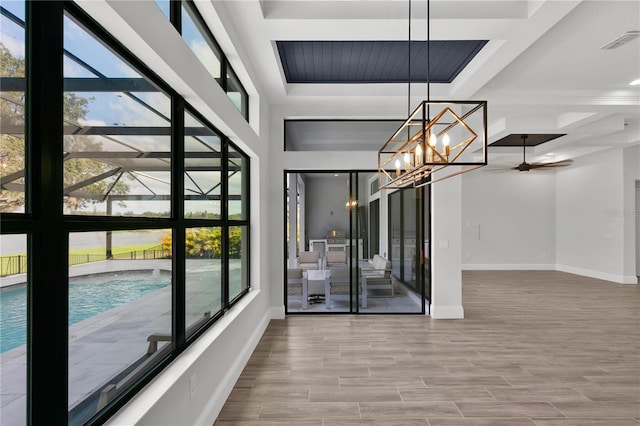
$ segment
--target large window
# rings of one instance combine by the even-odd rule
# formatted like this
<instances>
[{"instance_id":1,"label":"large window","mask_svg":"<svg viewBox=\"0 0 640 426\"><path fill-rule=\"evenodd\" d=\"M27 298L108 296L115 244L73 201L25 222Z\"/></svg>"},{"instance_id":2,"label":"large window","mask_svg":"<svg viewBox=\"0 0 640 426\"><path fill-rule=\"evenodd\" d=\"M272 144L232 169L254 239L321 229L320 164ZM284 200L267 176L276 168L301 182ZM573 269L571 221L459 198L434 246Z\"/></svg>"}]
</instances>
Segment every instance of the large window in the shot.
<instances>
[{"instance_id":1,"label":"large window","mask_svg":"<svg viewBox=\"0 0 640 426\"><path fill-rule=\"evenodd\" d=\"M247 120L248 118L248 95L233 69L232 69L225 56L205 22L193 1L183 0L180 21L173 24L180 27L183 38L211 75L220 85L235 106Z\"/></svg>"},{"instance_id":2,"label":"large window","mask_svg":"<svg viewBox=\"0 0 640 426\"><path fill-rule=\"evenodd\" d=\"M71 2L2 2L0 98L2 130L0 281L1 334L0 383L1 424L101 424L249 290L249 158L126 49ZM25 52L25 39L32 40Z\"/></svg>"}]
</instances>

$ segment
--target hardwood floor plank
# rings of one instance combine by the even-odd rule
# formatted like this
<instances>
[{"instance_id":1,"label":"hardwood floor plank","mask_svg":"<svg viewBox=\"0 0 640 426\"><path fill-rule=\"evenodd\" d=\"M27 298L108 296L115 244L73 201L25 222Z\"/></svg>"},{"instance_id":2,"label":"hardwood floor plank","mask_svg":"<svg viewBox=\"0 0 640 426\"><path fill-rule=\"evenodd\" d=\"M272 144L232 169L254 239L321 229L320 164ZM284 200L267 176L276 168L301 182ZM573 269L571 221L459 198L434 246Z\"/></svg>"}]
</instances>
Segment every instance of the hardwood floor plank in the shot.
<instances>
[{"instance_id":1,"label":"hardwood floor plank","mask_svg":"<svg viewBox=\"0 0 640 426\"><path fill-rule=\"evenodd\" d=\"M567 417L606 417L615 418L626 417L631 418L640 417L640 406L637 402L623 401L591 401L587 402L560 402L552 404Z\"/></svg>"},{"instance_id":2,"label":"hardwood floor plank","mask_svg":"<svg viewBox=\"0 0 640 426\"><path fill-rule=\"evenodd\" d=\"M270 403L264 402L259 414L259 419L306 419L343 418L360 418L360 412L358 403L350 402L298 402L284 403L278 402Z\"/></svg>"},{"instance_id":3,"label":"hardwood floor plank","mask_svg":"<svg viewBox=\"0 0 640 426\"><path fill-rule=\"evenodd\" d=\"M400 388L399 391L403 401L497 401L487 390L479 389L475 387L471 387L469 388L438 388L412 389Z\"/></svg>"},{"instance_id":4,"label":"hardwood floor plank","mask_svg":"<svg viewBox=\"0 0 640 426\"><path fill-rule=\"evenodd\" d=\"M356 387L344 388L342 387L338 389L325 387L313 386L310 388L309 401L314 402L377 402L402 401L399 391L394 387Z\"/></svg>"},{"instance_id":5,"label":"hardwood floor plank","mask_svg":"<svg viewBox=\"0 0 640 426\"><path fill-rule=\"evenodd\" d=\"M460 411L456 407L454 403L449 401L435 402L424 402L378 402L374 403L366 402L361 402L360 405L361 414L363 419L404 418L425 418L430 416L437 417L461 417Z\"/></svg>"},{"instance_id":6,"label":"hardwood floor plank","mask_svg":"<svg viewBox=\"0 0 640 426\"><path fill-rule=\"evenodd\" d=\"M215 423L218 426L323 426L323 422L322 419L310 420L303 420L299 419L289 420L280 419L268 420L264 419L256 420L237 420L220 420Z\"/></svg>"},{"instance_id":7,"label":"hardwood floor plank","mask_svg":"<svg viewBox=\"0 0 640 426\"><path fill-rule=\"evenodd\" d=\"M360 426L358 425L367 426L428 426L429 424L426 419L422 418L423 419L352 419L347 420L339 419L325 419L323 425L324 426Z\"/></svg>"},{"instance_id":8,"label":"hardwood floor plank","mask_svg":"<svg viewBox=\"0 0 640 426\"><path fill-rule=\"evenodd\" d=\"M432 320L424 315L298 315L271 322L218 417L215 426L345 426L349 425L386 426L640 426L640 288L552 271L464 271L463 276L464 320Z\"/></svg>"},{"instance_id":9,"label":"hardwood floor plank","mask_svg":"<svg viewBox=\"0 0 640 426\"><path fill-rule=\"evenodd\" d=\"M534 426L537 424L528 418L462 418L458 419L444 418L428 418L429 424L431 426Z\"/></svg>"},{"instance_id":10,"label":"hardwood floor plank","mask_svg":"<svg viewBox=\"0 0 640 426\"><path fill-rule=\"evenodd\" d=\"M456 405L461 412L466 417L545 417L561 417L563 413L548 402L465 402L457 402Z\"/></svg>"},{"instance_id":11,"label":"hardwood floor plank","mask_svg":"<svg viewBox=\"0 0 640 426\"><path fill-rule=\"evenodd\" d=\"M633 419L623 419L601 418L561 418L559 419L534 419L536 425L539 426L637 426L638 422Z\"/></svg>"}]
</instances>

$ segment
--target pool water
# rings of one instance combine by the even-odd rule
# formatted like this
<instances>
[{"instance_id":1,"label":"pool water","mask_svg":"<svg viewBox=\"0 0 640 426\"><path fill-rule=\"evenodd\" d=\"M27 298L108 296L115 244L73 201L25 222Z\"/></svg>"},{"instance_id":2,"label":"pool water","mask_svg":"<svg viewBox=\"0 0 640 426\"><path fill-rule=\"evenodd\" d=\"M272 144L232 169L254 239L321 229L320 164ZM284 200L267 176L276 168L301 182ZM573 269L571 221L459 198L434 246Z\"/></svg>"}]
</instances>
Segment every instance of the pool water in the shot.
<instances>
[{"instance_id":1,"label":"pool water","mask_svg":"<svg viewBox=\"0 0 640 426\"><path fill-rule=\"evenodd\" d=\"M73 324L119 306L133 301L149 293L160 289L169 285L171 281L170 273L153 273L149 271L142 272L130 272L105 274L70 278L69 283L69 325ZM0 291L0 353L16 348L26 343L26 285Z\"/></svg>"}]
</instances>

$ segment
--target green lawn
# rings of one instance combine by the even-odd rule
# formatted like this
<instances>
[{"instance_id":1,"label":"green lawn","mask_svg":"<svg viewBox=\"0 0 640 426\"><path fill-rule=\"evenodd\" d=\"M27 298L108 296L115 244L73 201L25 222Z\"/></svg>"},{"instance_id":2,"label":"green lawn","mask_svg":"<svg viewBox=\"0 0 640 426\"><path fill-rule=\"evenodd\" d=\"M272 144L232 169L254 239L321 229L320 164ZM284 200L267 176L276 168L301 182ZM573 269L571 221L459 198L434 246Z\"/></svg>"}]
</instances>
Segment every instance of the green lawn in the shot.
<instances>
[{"instance_id":1,"label":"green lawn","mask_svg":"<svg viewBox=\"0 0 640 426\"><path fill-rule=\"evenodd\" d=\"M140 251L160 246L160 243L152 243L154 244L149 244L133 245L113 247L112 251L114 255L116 254L127 253L135 251ZM105 247L98 247L96 248L90 248L70 250L70 255L82 255L86 254L93 255L105 255Z\"/></svg>"},{"instance_id":2,"label":"green lawn","mask_svg":"<svg viewBox=\"0 0 640 426\"><path fill-rule=\"evenodd\" d=\"M12 275L26 272L26 254L22 253L9 255L0 256L0 276ZM95 248L75 249L70 251L70 255L69 264L72 265L101 260L105 258L105 247L97 247ZM151 244L146 244L132 245L113 247L112 250L114 257L118 257L118 255L125 255L134 252L141 254L145 250L156 248L160 249L162 244L156 243Z\"/></svg>"}]
</instances>

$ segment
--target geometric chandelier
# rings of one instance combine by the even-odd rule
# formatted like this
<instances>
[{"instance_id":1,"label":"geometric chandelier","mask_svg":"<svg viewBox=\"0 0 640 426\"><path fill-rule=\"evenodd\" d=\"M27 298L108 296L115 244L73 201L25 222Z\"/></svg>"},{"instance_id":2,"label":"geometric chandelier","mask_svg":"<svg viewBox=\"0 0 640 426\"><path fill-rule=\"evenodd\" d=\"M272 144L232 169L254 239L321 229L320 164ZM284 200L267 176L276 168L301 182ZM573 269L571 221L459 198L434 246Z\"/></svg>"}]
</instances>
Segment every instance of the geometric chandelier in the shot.
<instances>
[{"instance_id":1,"label":"geometric chandelier","mask_svg":"<svg viewBox=\"0 0 640 426\"><path fill-rule=\"evenodd\" d=\"M403 187L410 185L419 187L479 168L487 164L487 101L430 101L426 100L421 102L413 112L378 152L378 164L380 188ZM430 175L449 167L434 179Z\"/></svg>"},{"instance_id":2,"label":"geometric chandelier","mask_svg":"<svg viewBox=\"0 0 640 426\"><path fill-rule=\"evenodd\" d=\"M430 2L427 0L427 100L421 102L378 152L378 180L380 189L409 186L420 187L479 168L487 164L487 101L430 101L430 62L430 43ZM411 98L411 0L409 0L408 51L408 102ZM441 172L432 177L432 173Z\"/></svg>"}]
</instances>

